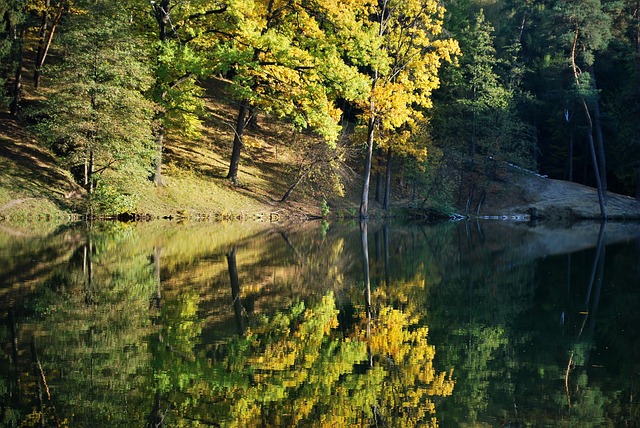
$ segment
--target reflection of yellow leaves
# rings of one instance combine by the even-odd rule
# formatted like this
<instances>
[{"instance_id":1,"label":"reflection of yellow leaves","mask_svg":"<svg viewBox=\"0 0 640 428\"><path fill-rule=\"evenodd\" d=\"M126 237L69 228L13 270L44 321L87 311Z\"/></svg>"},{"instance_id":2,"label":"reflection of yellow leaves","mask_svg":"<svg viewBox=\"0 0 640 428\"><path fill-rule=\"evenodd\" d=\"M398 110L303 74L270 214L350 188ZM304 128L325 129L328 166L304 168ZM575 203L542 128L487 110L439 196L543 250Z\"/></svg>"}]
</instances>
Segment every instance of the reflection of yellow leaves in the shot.
<instances>
[{"instance_id":1,"label":"reflection of yellow leaves","mask_svg":"<svg viewBox=\"0 0 640 428\"><path fill-rule=\"evenodd\" d=\"M380 410L393 418L393 426L412 426L427 421L427 425L437 426L435 417L429 419L429 415L435 415L435 406L431 397L452 395L454 383L451 377L453 373L436 373L433 363L435 355L435 347L427 342L428 327L415 327L418 323L417 317L412 317L410 313L401 311L388 306L383 306L376 317L370 321L369 335L364 328L359 334L360 340L367 341L375 362L385 368L386 374L384 385L380 391Z\"/></svg>"}]
</instances>

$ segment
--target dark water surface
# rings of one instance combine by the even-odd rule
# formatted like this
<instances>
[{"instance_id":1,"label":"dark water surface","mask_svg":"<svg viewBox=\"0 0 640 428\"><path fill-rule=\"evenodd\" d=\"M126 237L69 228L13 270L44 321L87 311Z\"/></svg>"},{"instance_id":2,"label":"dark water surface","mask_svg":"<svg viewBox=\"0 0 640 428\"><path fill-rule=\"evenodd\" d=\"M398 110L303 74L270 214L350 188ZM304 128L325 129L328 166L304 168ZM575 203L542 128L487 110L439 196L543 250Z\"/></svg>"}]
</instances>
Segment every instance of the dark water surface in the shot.
<instances>
[{"instance_id":1,"label":"dark water surface","mask_svg":"<svg viewBox=\"0 0 640 428\"><path fill-rule=\"evenodd\" d=\"M44 236L0 224L0 343L0 426L143 427L239 426L445 426L640 426L640 226L636 224L581 224L561 229L497 222L426 225L315 223L289 227L254 223L208 224L173 224L159 222L143 224L105 223L68 227Z\"/></svg>"}]
</instances>

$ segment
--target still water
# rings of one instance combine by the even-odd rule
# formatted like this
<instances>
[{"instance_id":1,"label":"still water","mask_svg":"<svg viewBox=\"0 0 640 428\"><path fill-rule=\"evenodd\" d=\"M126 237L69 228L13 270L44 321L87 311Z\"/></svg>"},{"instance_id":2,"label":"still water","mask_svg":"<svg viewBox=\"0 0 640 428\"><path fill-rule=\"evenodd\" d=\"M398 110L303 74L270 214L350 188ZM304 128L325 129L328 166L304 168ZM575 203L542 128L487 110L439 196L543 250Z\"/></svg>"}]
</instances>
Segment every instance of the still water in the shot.
<instances>
[{"instance_id":1,"label":"still water","mask_svg":"<svg viewBox=\"0 0 640 428\"><path fill-rule=\"evenodd\" d=\"M0 342L0 426L142 427L147 426L390 426L640 426L640 225L584 223L556 229L519 223L461 222L436 225L324 223L284 226L255 223L183 224L153 222L140 224L105 223L61 227L49 233L36 233L37 224L16 229L0 223Z\"/></svg>"}]
</instances>

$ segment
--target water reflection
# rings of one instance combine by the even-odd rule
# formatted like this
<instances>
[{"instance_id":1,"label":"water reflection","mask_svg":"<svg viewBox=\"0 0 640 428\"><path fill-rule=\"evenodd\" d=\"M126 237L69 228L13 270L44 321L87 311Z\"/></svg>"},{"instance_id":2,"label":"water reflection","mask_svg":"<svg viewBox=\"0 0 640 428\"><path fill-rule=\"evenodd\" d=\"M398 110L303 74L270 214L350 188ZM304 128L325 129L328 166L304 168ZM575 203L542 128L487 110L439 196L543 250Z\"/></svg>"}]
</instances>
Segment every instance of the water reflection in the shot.
<instances>
[{"instance_id":1,"label":"water reflection","mask_svg":"<svg viewBox=\"0 0 640 428\"><path fill-rule=\"evenodd\" d=\"M261 224L187 225L139 224L98 224L89 229L73 227L39 239L0 234L0 305L6 321L1 328L0 395L2 423L7 426L209 426L360 426L567 425L633 425L640 414L634 398L640 378L640 338L638 334L640 235L637 225L581 224L569 229L550 229L522 224L454 223L434 226L369 224L315 225L275 228Z\"/></svg>"}]
</instances>

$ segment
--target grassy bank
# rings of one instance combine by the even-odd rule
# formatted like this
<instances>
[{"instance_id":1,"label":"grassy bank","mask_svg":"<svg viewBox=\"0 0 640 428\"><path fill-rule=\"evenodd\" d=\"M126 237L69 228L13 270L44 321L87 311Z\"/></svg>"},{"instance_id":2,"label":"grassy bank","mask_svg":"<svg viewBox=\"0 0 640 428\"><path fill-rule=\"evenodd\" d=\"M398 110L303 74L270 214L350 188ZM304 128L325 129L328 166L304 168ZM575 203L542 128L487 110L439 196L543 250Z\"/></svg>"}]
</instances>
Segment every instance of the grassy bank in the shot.
<instances>
[{"instance_id":1,"label":"grassy bank","mask_svg":"<svg viewBox=\"0 0 640 428\"><path fill-rule=\"evenodd\" d=\"M233 105L224 103L224 82L214 82L210 85L203 123L198 138L185 138L178 135L167 135L163 163L163 185L157 187L150 181L131 185L129 191L136 201L135 214L155 218L187 217L200 220L243 219L270 221L284 219L302 219L321 216L329 205L331 214L346 215L357 212L358 175L342 174L347 196L341 197L335 195L326 177L307 174L285 203L279 201L290 186L297 180L301 165L310 162L306 156L310 150L323 144L312 136L296 132L290 125L264 115L245 137L245 147L238 176L239 185L234 186L225 178L232 146L235 110ZM0 116L0 220L25 221L44 219L68 219L71 215L86 213L86 193L50 151L43 147L29 131L24 120L13 118L4 111ZM36 98L27 86L25 93L25 104Z\"/></svg>"}]
</instances>

